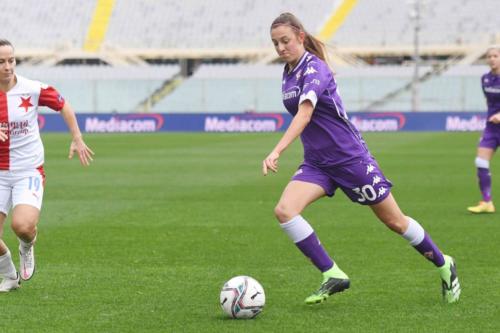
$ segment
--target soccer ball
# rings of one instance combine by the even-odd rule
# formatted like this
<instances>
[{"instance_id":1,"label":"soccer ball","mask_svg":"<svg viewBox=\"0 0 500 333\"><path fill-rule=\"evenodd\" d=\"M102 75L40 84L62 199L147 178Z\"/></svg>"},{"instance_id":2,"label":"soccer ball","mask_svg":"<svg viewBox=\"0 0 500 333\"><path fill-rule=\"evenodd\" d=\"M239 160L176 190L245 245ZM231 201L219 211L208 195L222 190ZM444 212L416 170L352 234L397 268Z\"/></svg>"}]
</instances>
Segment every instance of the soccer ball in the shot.
<instances>
[{"instance_id":1,"label":"soccer ball","mask_svg":"<svg viewBox=\"0 0 500 333\"><path fill-rule=\"evenodd\" d=\"M264 290L260 283L251 277L247 276L236 276L227 281L222 288L220 295L220 303L223 310L226 314L233 318L242 319L254 318L261 312L265 304L265 295Z\"/></svg>"}]
</instances>

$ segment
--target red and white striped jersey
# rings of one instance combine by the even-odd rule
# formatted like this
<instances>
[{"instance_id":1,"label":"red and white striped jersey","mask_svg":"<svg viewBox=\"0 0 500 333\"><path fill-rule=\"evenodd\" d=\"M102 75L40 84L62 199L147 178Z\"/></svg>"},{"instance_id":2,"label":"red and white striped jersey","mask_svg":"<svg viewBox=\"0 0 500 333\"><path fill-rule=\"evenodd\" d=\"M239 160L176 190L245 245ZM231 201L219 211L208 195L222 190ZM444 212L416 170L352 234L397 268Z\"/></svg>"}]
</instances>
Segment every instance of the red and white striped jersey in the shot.
<instances>
[{"instance_id":1,"label":"red and white striped jersey","mask_svg":"<svg viewBox=\"0 0 500 333\"><path fill-rule=\"evenodd\" d=\"M0 142L0 170L31 170L42 166L44 162L44 148L40 137L38 123L38 106L46 106L56 111L60 111L64 107L65 100L54 88L37 81L30 80L16 74L17 83L13 88L6 93L0 91L0 126L3 128L8 128L8 139L4 142Z\"/></svg>"}]
</instances>

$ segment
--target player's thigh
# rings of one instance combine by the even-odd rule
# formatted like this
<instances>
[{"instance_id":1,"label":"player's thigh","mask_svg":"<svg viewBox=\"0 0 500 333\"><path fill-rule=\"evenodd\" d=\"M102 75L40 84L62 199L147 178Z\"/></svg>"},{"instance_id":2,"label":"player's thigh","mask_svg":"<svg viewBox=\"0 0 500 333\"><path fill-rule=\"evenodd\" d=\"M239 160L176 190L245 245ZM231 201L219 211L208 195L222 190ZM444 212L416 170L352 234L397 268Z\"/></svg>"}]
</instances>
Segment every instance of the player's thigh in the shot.
<instances>
[{"instance_id":1,"label":"player's thigh","mask_svg":"<svg viewBox=\"0 0 500 333\"><path fill-rule=\"evenodd\" d=\"M307 182L305 181L293 180L288 183L283 192L276 208L277 212L292 212L299 213L311 203L324 196L326 193L323 187L315 183Z\"/></svg>"},{"instance_id":2,"label":"player's thigh","mask_svg":"<svg viewBox=\"0 0 500 333\"><path fill-rule=\"evenodd\" d=\"M0 239L3 238L3 234L4 226L6 218L7 215L5 214L0 212Z\"/></svg>"},{"instance_id":3,"label":"player's thigh","mask_svg":"<svg viewBox=\"0 0 500 333\"><path fill-rule=\"evenodd\" d=\"M406 216L402 212L392 194L390 193L385 199L378 203L369 206L381 222L382 222L388 227L392 230L400 234L404 233L407 229L408 223Z\"/></svg>"},{"instance_id":4,"label":"player's thigh","mask_svg":"<svg viewBox=\"0 0 500 333\"><path fill-rule=\"evenodd\" d=\"M22 177L18 177L13 184L12 195L12 203L13 207L12 218L13 228L20 224L28 223L29 224L36 224L38 221L39 215L42 205L44 190L44 177L36 169L33 172L22 175Z\"/></svg>"},{"instance_id":5,"label":"player's thigh","mask_svg":"<svg viewBox=\"0 0 500 333\"><path fill-rule=\"evenodd\" d=\"M12 178L2 172L0 172L0 213L6 216L8 215L10 210L12 206Z\"/></svg>"},{"instance_id":6,"label":"player's thigh","mask_svg":"<svg viewBox=\"0 0 500 333\"><path fill-rule=\"evenodd\" d=\"M491 148L483 147L478 147L477 150L477 157L487 160L491 160L495 152L495 150Z\"/></svg>"}]
</instances>

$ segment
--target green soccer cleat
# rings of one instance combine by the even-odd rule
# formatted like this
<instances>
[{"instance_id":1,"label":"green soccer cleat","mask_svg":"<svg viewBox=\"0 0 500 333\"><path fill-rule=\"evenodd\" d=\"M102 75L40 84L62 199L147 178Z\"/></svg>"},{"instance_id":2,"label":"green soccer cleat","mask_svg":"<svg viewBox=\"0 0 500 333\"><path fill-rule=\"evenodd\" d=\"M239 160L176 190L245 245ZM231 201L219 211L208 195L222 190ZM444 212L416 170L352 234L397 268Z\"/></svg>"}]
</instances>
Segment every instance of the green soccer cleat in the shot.
<instances>
[{"instance_id":1,"label":"green soccer cleat","mask_svg":"<svg viewBox=\"0 0 500 333\"><path fill-rule=\"evenodd\" d=\"M323 281L320 288L311 295L305 299L305 303L309 305L318 304L326 301L329 296L335 293L341 292L349 288L350 282L348 276L335 264L331 269L323 273Z\"/></svg>"},{"instance_id":2,"label":"green soccer cleat","mask_svg":"<svg viewBox=\"0 0 500 333\"><path fill-rule=\"evenodd\" d=\"M461 293L461 289L456 270L456 265L454 260L451 256L444 255L445 260L445 264L440 268L440 273L442 281L442 293L444 301L448 303L454 303L458 301Z\"/></svg>"},{"instance_id":3,"label":"green soccer cleat","mask_svg":"<svg viewBox=\"0 0 500 333\"><path fill-rule=\"evenodd\" d=\"M477 206L472 206L467 208L468 211L472 213L478 214L489 213L495 213L495 206L494 206L492 201L487 202L483 201L480 201Z\"/></svg>"}]
</instances>

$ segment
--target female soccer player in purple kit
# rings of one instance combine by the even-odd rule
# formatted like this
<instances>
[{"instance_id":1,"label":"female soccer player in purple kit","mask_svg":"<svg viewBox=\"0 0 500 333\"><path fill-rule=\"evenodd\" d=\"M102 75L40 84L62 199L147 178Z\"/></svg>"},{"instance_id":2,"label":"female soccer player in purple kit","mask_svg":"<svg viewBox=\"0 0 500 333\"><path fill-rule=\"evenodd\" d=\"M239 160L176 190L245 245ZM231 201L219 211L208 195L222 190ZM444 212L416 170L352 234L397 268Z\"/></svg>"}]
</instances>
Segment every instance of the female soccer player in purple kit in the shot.
<instances>
[{"instance_id":1,"label":"female soccer player in purple kit","mask_svg":"<svg viewBox=\"0 0 500 333\"><path fill-rule=\"evenodd\" d=\"M496 45L489 48L486 55L487 61L491 71L483 75L481 79L483 92L486 98L488 111L486 127L484 130L477 149L477 155L475 161L480 190L482 195L482 199L477 206L468 207L468 210L473 213L495 213L495 208L492 201L491 188L491 176L489 168L490 161L500 143L500 45Z\"/></svg>"},{"instance_id":2,"label":"female soccer player in purple kit","mask_svg":"<svg viewBox=\"0 0 500 333\"><path fill-rule=\"evenodd\" d=\"M402 213L390 191L392 185L385 177L375 160L371 155L361 136L349 120L345 112L332 72L326 63L323 44L305 31L301 23L293 14L283 13L272 22L271 29L271 39L280 58L285 62L282 84L283 102L286 108L293 116L292 122L276 146L263 161L263 174L267 175L269 169L278 172L278 160L283 151L300 135L304 150L304 160L284 190L275 210L275 214L282 228L300 250L322 272L323 280L319 289L304 300L306 304L322 303L331 295L349 288L350 282L348 277L331 258L323 247L310 224L301 216L301 212L311 203L324 196L333 196L338 187L353 201L365 205L369 205L377 217L392 230L401 235L423 255L437 267L441 276L443 297L446 302L452 303L459 299L460 287L453 258L443 254L418 222Z\"/></svg>"}]
</instances>

